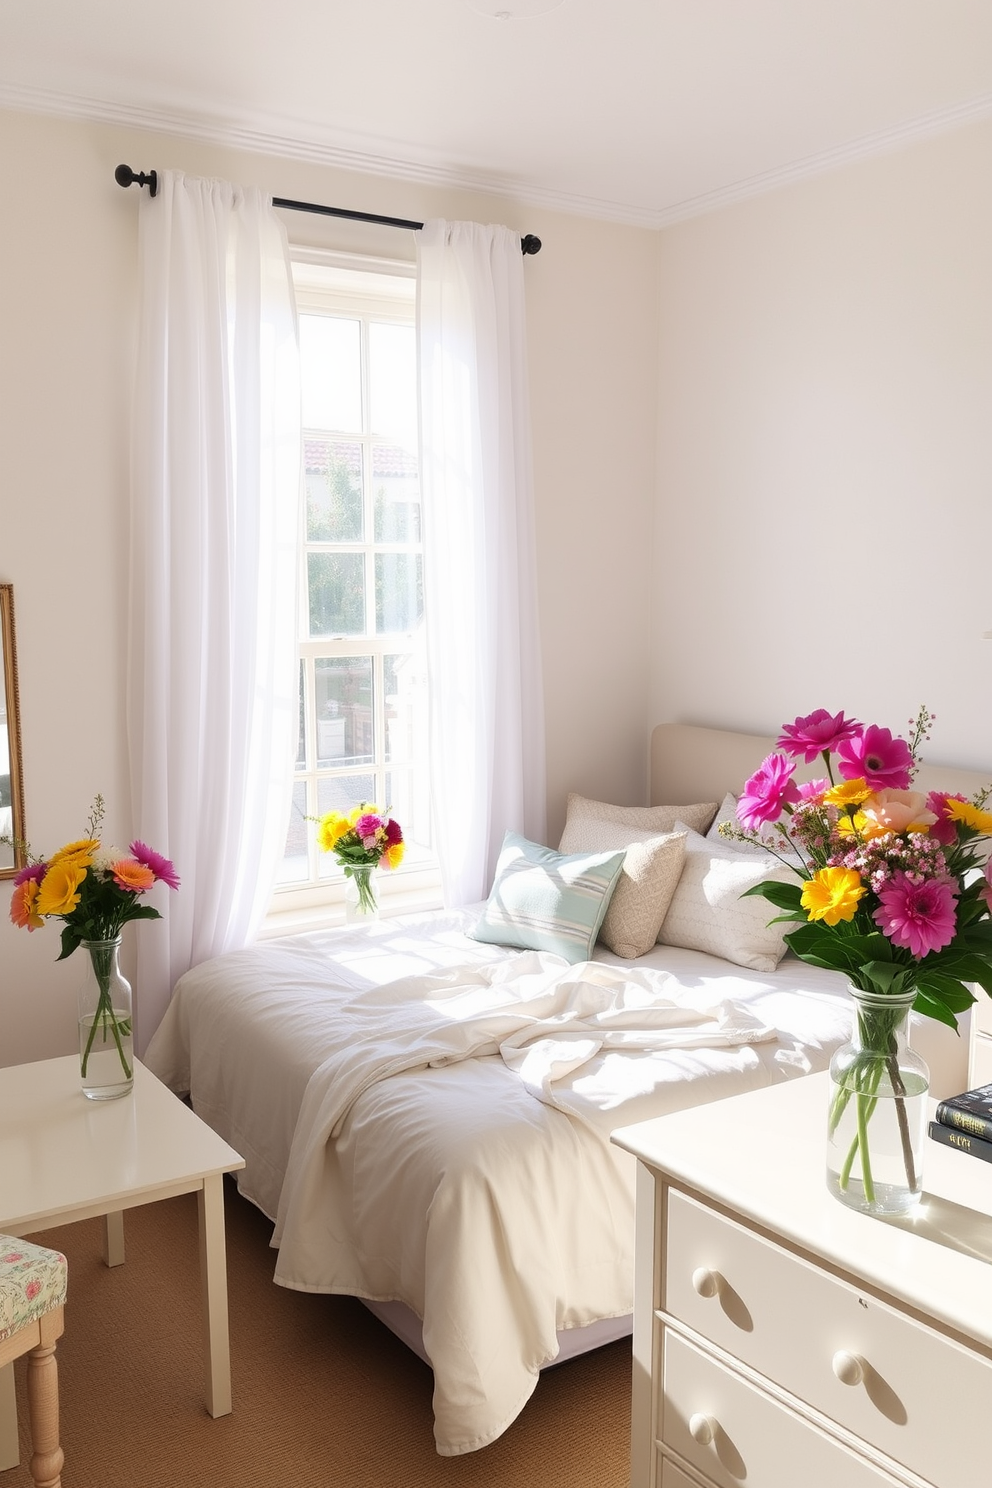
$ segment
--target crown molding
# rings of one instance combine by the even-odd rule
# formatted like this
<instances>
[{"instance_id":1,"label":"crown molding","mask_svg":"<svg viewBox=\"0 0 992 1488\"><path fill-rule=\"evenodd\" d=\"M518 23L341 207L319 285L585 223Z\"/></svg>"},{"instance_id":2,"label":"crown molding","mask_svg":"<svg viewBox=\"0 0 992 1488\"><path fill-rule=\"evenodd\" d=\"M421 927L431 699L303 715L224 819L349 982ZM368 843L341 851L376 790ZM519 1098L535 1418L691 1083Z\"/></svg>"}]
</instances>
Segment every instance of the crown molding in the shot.
<instances>
[{"instance_id":1,"label":"crown molding","mask_svg":"<svg viewBox=\"0 0 992 1488\"><path fill-rule=\"evenodd\" d=\"M913 143L992 116L992 94L984 94L963 103L940 109L838 146L657 209L566 193L474 169L413 157L409 145L352 136L350 144L294 120L266 119L264 127L194 112L126 105L88 97L0 83L0 107L183 137L266 155L301 160L356 173L418 182L425 185L492 194L551 211L650 229L661 229L877 155L892 152ZM154 168L154 160L140 168Z\"/></svg>"}]
</instances>

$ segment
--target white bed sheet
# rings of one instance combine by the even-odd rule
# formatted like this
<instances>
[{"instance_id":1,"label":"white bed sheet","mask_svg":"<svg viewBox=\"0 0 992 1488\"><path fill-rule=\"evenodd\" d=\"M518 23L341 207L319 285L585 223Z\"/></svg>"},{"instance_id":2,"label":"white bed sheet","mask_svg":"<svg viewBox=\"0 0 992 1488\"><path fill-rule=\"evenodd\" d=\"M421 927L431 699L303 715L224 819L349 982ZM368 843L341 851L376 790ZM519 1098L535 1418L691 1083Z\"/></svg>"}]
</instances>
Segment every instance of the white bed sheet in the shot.
<instances>
[{"instance_id":1,"label":"white bed sheet","mask_svg":"<svg viewBox=\"0 0 992 1488\"><path fill-rule=\"evenodd\" d=\"M281 1284L406 1304L423 1322L423 1342L435 1374L435 1438L439 1452L450 1456L481 1447L504 1431L530 1397L541 1369L558 1351L558 1333L631 1312L633 1270L633 1159L609 1144L607 1131L617 1126L821 1069L850 1028L850 1002L840 978L787 957L773 974L753 973L698 953L659 946L635 963L598 948L595 959L635 978L644 971L675 973L682 1005L707 1011L728 1000L775 1036L735 1046L600 1051L562 1082L567 1094L594 1101L599 1115L592 1122L536 1097L496 1051L431 1068L419 1066L370 1083L350 1105L333 1140L312 1144L326 1166L326 1203L296 1204L301 1216L276 1263ZM183 978L145 1061L173 1090L190 1093L195 1110L247 1160L238 1180L243 1192L274 1220L287 1221L286 1174L307 1137L299 1114L320 1104L311 1078L341 1052L339 1008L357 995L411 977L488 967L520 952L475 941L464 933L479 913L474 907L263 943L198 966Z\"/></svg>"}]
</instances>

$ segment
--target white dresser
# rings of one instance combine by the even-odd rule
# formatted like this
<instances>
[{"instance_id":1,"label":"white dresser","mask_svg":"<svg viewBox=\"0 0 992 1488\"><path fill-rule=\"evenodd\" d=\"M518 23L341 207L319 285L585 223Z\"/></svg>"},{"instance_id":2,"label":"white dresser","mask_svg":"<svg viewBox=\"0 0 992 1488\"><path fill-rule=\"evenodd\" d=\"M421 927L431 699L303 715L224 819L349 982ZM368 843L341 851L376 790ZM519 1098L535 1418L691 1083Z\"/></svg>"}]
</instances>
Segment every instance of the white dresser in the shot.
<instances>
[{"instance_id":1,"label":"white dresser","mask_svg":"<svg viewBox=\"0 0 992 1488\"><path fill-rule=\"evenodd\" d=\"M968 1088L973 1089L992 1082L992 998L980 989L976 989L977 999L972 1011Z\"/></svg>"},{"instance_id":2,"label":"white dresser","mask_svg":"<svg viewBox=\"0 0 992 1488\"><path fill-rule=\"evenodd\" d=\"M619 1130L612 1140L638 1157L631 1488L876 1488L896 1484L922 1488L960 1488L992 1479L992 1166L926 1140L923 1204L914 1217L882 1222L847 1209L827 1192L824 1177L826 1075L815 1075Z\"/></svg>"}]
</instances>

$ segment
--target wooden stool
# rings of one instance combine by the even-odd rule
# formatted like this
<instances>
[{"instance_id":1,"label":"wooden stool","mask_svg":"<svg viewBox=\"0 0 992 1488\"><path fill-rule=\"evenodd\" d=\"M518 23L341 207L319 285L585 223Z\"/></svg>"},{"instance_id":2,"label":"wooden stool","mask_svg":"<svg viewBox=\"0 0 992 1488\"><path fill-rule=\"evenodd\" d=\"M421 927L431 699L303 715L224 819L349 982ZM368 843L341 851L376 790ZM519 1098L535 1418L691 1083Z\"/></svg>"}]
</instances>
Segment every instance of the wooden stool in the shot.
<instances>
[{"instance_id":1,"label":"wooden stool","mask_svg":"<svg viewBox=\"0 0 992 1488\"><path fill-rule=\"evenodd\" d=\"M28 1354L27 1397L33 1451L29 1467L36 1488L60 1488L64 1455L60 1445L58 1390L55 1345L64 1328L63 1315L67 1284L67 1261L62 1254L0 1233L0 1370L22 1355Z\"/></svg>"}]
</instances>

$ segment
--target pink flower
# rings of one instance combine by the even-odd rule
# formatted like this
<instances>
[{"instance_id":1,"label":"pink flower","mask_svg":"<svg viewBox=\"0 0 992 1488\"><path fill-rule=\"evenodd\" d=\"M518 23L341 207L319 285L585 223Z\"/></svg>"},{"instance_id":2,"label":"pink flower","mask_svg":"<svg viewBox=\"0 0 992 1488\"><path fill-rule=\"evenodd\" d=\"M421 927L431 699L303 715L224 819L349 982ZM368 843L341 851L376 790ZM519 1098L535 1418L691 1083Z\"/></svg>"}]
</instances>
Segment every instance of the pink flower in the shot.
<instances>
[{"instance_id":1,"label":"pink flower","mask_svg":"<svg viewBox=\"0 0 992 1488\"><path fill-rule=\"evenodd\" d=\"M849 780L863 778L872 791L887 788L908 789L911 782L912 753L904 739L892 736L889 730L871 724L852 737L842 741L838 749L839 771L842 777Z\"/></svg>"},{"instance_id":2,"label":"pink flower","mask_svg":"<svg viewBox=\"0 0 992 1488\"><path fill-rule=\"evenodd\" d=\"M172 889L179 889L180 879L171 861L139 840L130 843L129 851L136 860L150 869L154 875L155 879L163 881Z\"/></svg>"},{"instance_id":3,"label":"pink flower","mask_svg":"<svg viewBox=\"0 0 992 1488\"><path fill-rule=\"evenodd\" d=\"M801 755L808 764L822 753L836 751L841 742L852 737L861 726L855 721L847 720L842 712L832 716L822 707L804 717L797 718L794 724L784 726L775 746L797 758Z\"/></svg>"},{"instance_id":4,"label":"pink flower","mask_svg":"<svg viewBox=\"0 0 992 1488\"><path fill-rule=\"evenodd\" d=\"M896 945L908 949L915 958L921 959L931 952L940 950L950 944L954 937L956 924L956 892L952 882L945 879L917 880L898 870L878 890L879 905L873 916L880 929Z\"/></svg>"},{"instance_id":5,"label":"pink flower","mask_svg":"<svg viewBox=\"0 0 992 1488\"><path fill-rule=\"evenodd\" d=\"M783 755L774 753L767 756L760 767L746 782L737 806L737 819L746 830L757 831L763 824L777 820L785 806L795 804L799 799L799 791L792 779L796 766Z\"/></svg>"},{"instance_id":6,"label":"pink flower","mask_svg":"<svg viewBox=\"0 0 992 1488\"><path fill-rule=\"evenodd\" d=\"M41 1291L42 1287L41 1281L35 1278L28 1281L25 1285L24 1291L26 1299L30 1301Z\"/></svg>"},{"instance_id":7,"label":"pink flower","mask_svg":"<svg viewBox=\"0 0 992 1488\"><path fill-rule=\"evenodd\" d=\"M40 882L44 877L47 865L42 862L27 865L14 876L13 884L15 888L28 881Z\"/></svg>"},{"instance_id":8,"label":"pink flower","mask_svg":"<svg viewBox=\"0 0 992 1488\"><path fill-rule=\"evenodd\" d=\"M966 798L962 795L933 790L927 797L926 807L935 814L937 821L930 829L930 835L944 846L950 846L957 842L958 836L957 823L947 815L946 802L951 799L964 802Z\"/></svg>"},{"instance_id":9,"label":"pink flower","mask_svg":"<svg viewBox=\"0 0 992 1488\"><path fill-rule=\"evenodd\" d=\"M385 829L382 819L377 813L365 813L356 820L354 830L365 848L374 848L381 840Z\"/></svg>"},{"instance_id":10,"label":"pink flower","mask_svg":"<svg viewBox=\"0 0 992 1488\"><path fill-rule=\"evenodd\" d=\"M819 798L830 788L830 781L824 777L813 781L799 783L797 787L799 800L801 803L810 802L818 802Z\"/></svg>"}]
</instances>

